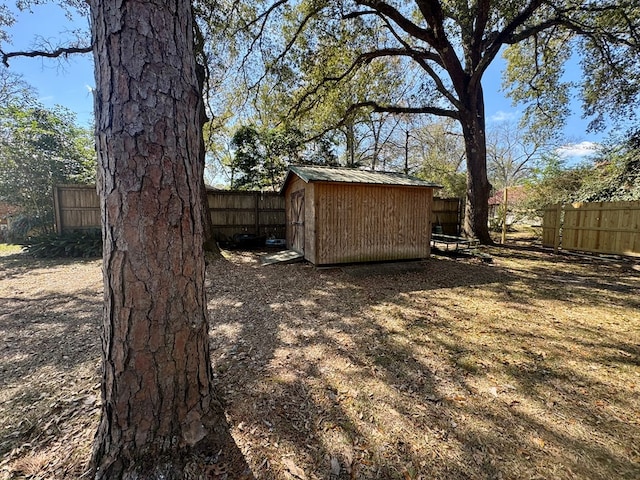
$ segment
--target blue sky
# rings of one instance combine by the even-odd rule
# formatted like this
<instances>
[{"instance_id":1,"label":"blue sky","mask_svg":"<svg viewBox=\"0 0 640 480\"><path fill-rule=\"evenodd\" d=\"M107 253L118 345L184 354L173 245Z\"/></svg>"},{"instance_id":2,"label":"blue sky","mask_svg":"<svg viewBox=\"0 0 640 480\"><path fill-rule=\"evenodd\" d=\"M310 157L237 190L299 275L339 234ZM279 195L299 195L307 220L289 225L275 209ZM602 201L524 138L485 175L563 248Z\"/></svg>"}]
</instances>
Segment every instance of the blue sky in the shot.
<instances>
[{"instance_id":1,"label":"blue sky","mask_svg":"<svg viewBox=\"0 0 640 480\"><path fill-rule=\"evenodd\" d=\"M93 75L93 64L91 54L72 55L64 61L46 59L22 58L13 58L10 63L11 70L23 75L28 82L37 89L40 101L47 106L62 105L76 113L79 125L90 126L93 118L91 90L95 83ZM60 38L70 38L69 30L76 28L88 28L87 19L77 18L71 24L61 8L50 4L33 6L33 13L23 12L18 14L17 22L10 31L12 38L12 46L3 45L8 51L17 50L30 50L38 47L43 42L49 42L56 46L61 45ZM487 72L484 79L486 110L488 126L493 122L519 118L519 112L501 92L501 80L500 73L505 64L501 61L494 63ZM604 135L586 134L586 127L588 122L580 117L579 107L576 102L574 115L568 120L565 135L571 146L565 149L566 156L581 156L593 143L602 139Z\"/></svg>"},{"instance_id":2,"label":"blue sky","mask_svg":"<svg viewBox=\"0 0 640 480\"><path fill-rule=\"evenodd\" d=\"M62 105L76 113L79 125L88 126L93 122L93 103L91 89L95 84L93 73L93 64L91 54L70 55L66 60L15 57L10 60L10 70L23 75L25 80L37 90L40 101L47 106ZM45 41L55 46L61 45L60 38L70 38L69 30L77 28L88 28L88 20L79 17L72 23L65 17L64 10L54 5L46 4L33 6L33 14L26 12L19 13L16 23L10 30L12 45L2 47L8 51L25 51L40 48Z\"/></svg>"}]
</instances>

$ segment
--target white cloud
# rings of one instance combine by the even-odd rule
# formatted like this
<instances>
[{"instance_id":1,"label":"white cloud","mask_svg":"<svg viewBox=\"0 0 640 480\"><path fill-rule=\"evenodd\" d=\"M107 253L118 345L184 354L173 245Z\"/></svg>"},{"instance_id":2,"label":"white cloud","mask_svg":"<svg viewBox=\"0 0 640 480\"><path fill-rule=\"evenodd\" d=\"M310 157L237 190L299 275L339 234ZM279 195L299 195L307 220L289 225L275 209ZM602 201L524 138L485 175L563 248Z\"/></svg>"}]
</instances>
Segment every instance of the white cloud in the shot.
<instances>
[{"instance_id":1,"label":"white cloud","mask_svg":"<svg viewBox=\"0 0 640 480\"><path fill-rule=\"evenodd\" d=\"M558 148L557 152L560 156L564 158L581 157L585 157L593 154L600 148L600 144L594 142L588 141L584 141L579 143L573 144L568 144Z\"/></svg>"},{"instance_id":2,"label":"white cloud","mask_svg":"<svg viewBox=\"0 0 640 480\"><path fill-rule=\"evenodd\" d=\"M490 120L494 122L499 122L513 120L517 118L518 116L517 112L507 112L500 110L495 113L489 117Z\"/></svg>"}]
</instances>

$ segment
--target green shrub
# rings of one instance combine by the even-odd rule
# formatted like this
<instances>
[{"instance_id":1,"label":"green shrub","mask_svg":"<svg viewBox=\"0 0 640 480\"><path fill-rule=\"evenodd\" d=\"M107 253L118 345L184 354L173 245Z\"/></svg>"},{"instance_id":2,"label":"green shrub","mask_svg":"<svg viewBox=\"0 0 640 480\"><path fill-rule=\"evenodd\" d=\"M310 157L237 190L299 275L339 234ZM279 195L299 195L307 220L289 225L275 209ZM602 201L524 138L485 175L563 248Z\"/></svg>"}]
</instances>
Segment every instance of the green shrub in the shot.
<instances>
[{"instance_id":1,"label":"green shrub","mask_svg":"<svg viewBox=\"0 0 640 480\"><path fill-rule=\"evenodd\" d=\"M55 234L47 234L31 237L26 241L22 245L23 250L30 255L41 258L68 257L79 257L83 258L98 257L102 255L102 236L100 230L96 229L67 232L61 235Z\"/></svg>"},{"instance_id":2,"label":"green shrub","mask_svg":"<svg viewBox=\"0 0 640 480\"><path fill-rule=\"evenodd\" d=\"M42 221L36 216L32 215L20 214L11 221L6 234L6 241L18 244L22 243L30 236L42 234L44 233L41 228Z\"/></svg>"}]
</instances>

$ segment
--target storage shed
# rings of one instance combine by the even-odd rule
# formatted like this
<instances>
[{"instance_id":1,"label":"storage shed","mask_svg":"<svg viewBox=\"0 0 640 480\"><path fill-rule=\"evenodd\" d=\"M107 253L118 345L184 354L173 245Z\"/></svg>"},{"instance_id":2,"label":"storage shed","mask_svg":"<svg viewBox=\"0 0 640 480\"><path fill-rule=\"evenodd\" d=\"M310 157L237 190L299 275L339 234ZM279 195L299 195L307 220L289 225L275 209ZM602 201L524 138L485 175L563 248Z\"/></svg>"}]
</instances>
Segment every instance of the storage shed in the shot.
<instances>
[{"instance_id":1,"label":"storage shed","mask_svg":"<svg viewBox=\"0 0 640 480\"><path fill-rule=\"evenodd\" d=\"M431 216L434 189L441 187L412 176L396 173L363 171L355 169L313 166L291 166L281 190L285 197L286 219L286 235L288 248L303 254L305 259L316 265L427 258L430 254Z\"/></svg>"}]
</instances>

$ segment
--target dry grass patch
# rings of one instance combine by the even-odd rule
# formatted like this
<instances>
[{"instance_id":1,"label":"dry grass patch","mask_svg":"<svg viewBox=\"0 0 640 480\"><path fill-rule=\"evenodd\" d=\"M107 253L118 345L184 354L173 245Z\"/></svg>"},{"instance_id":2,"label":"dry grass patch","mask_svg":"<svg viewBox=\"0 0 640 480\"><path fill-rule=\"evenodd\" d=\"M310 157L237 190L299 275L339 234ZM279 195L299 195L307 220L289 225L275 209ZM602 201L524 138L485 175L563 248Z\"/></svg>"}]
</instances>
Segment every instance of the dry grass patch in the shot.
<instances>
[{"instance_id":1,"label":"dry grass patch","mask_svg":"<svg viewBox=\"0 0 640 480\"><path fill-rule=\"evenodd\" d=\"M29 259L24 254L0 255L0 478L78 478L84 473L97 420L99 401L99 332L101 305L101 284L100 261L46 260Z\"/></svg>"},{"instance_id":2,"label":"dry grass patch","mask_svg":"<svg viewBox=\"0 0 640 480\"><path fill-rule=\"evenodd\" d=\"M266 269L251 264L249 254L238 254L211 266L211 313L218 326L213 331L214 362L221 388L226 390L235 435L260 478L297 478L292 464L303 471L306 478L410 479L541 478L640 478L640 404L637 396L640 389L640 274L634 264L596 261L524 251L493 249L494 262L490 265L470 260L458 261L442 258L399 266L359 266L321 270L302 265L277 266Z\"/></svg>"},{"instance_id":3,"label":"dry grass patch","mask_svg":"<svg viewBox=\"0 0 640 480\"><path fill-rule=\"evenodd\" d=\"M640 269L637 263L593 260L526 251L492 249L493 264L439 257L426 262L319 269L303 264L259 267L255 253L229 252L209 265L207 278L212 326L212 360L219 390L223 393L233 434L258 479L640 479ZM39 261L19 255L0 256L0 478L79 478L86 470L92 437L97 426L101 277L99 261Z\"/></svg>"}]
</instances>

